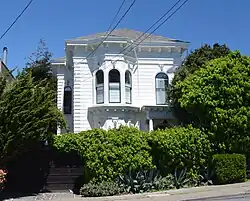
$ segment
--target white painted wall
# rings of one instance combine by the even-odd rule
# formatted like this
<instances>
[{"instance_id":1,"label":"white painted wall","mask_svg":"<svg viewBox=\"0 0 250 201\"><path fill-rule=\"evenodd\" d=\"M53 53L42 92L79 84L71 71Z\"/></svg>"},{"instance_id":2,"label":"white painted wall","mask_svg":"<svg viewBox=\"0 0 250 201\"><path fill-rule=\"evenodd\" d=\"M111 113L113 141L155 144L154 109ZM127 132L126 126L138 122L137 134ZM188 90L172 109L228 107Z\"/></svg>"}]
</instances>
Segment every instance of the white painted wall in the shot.
<instances>
[{"instance_id":1,"label":"white painted wall","mask_svg":"<svg viewBox=\"0 0 250 201\"><path fill-rule=\"evenodd\" d=\"M89 123L87 119L88 107L92 106L92 100L93 96L92 93L92 86L93 88L92 81L92 75L86 60L83 60L83 58L74 58L73 60L74 64L73 68L74 74L74 80L73 101L73 132L77 133L83 130L86 130L90 128L90 127Z\"/></svg>"},{"instance_id":2,"label":"white painted wall","mask_svg":"<svg viewBox=\"0 0 250 201\"><path fill-rule=\"evenodd\" d=\"M58 100L57 106L61 111L63 106L63 92L66 80L71 80L71 83L73 91L73 108L72 115L64 115L67 121L71 130L76 133L81 131L90 129L92 127L98 127L97 123L101 120L103 128L108 128L114 126L114 121L111 117L118 117L117 124L125 124L129 123L123 119L133 119L133 124L139 127L143 130L148 130L148 126L145 113L133 113L127 114L123 112L112 114L103 113L90 116L89 113L89 107L110 106L131 106L140 108L143 106L152 106L156 105L155 80L156 73L164 72L168 75L170 82L173 78L173 73L168 73L168 70L174 66L181 64L181 53L159 52L138 52L137 54L138 62L133 69L129 68L133 62L127 58L121 57L120 60L113 65L110 60L116 60L119 58L113 56L123 48L118 45L111 45L108 47L100 47L93 57L86 59L84 58L90 53L82 46L76 47L72 54L73 58L66 58L72 60L74 65L69 68L63 65L57 66L58 90L57 96ZM109 96L108 73L114 68L120 72L121 82L121 103L109 103ZM95 73L100 69L102 69L104 73L104 104L96 104L96 84ZM132 75L132 104L125 104L125 73L128 69ZM136 59L134 54L131 53L132 59Z\"/></svg>"}]
</instances>

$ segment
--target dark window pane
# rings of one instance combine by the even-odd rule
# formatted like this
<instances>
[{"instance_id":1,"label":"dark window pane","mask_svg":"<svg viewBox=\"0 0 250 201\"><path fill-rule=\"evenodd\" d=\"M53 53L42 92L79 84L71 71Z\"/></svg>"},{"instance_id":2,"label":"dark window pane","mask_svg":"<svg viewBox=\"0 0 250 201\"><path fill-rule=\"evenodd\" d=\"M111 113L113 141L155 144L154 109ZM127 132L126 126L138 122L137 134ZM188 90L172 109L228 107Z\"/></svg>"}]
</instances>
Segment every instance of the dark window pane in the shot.
<instances>
[{"instance_id":1,"label":"dark window pane","mask_svg":"<svg viewBox=\"0 0 250 201\"><path fill-rule=\"evenodd\" d=\"M114 69L112 69L109 73L109 82L113 83L112 82L118 83L116 82L120 83L120 74L118 70Z\"/></svg>"},{"instance_id":2,"label":"dark window pane","mask_svg":"<svg viewBox=\"0 0 250 201\"><path fill-rule=\"evenodd\" d=\"M103 84L104 82L104 75L102 70L98 70L100 71L97 71L96 76L96 84Z\"/></svg>"},{"instance_id":3,"label":"dark window pane","mask_svg":"<svg viewBox=\"0 0 250 201\"><path fill-rule=\"evenodd\" d=\"M72 112L72 91L71 87L65 87L64 92L64 106L63 104L64 108L63 108L64 110L64 114L71 114Z\"/></svg>"}]
</instances>

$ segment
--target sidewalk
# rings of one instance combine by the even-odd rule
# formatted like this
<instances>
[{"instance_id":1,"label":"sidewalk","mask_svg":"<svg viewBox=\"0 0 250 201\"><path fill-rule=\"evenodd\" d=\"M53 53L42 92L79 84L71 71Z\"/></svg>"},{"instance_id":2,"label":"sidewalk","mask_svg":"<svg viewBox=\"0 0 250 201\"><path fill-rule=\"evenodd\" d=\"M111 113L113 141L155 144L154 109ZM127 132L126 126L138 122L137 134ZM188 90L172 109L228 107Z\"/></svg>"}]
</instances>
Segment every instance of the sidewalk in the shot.
<instances>
[{"instance_id":1,"label":"sidewalk","mask_svg":"<svg viewBox=\"0 0 250 201\"><path fill-rule=\"evenodd\" d=\"M191 188L187 188L176 190L170 190L162 192L148 193L139 194L131 195L113 196L107 197L87 198L75 195L68 193L52 193L40 194L36 196L25 197L19 198L13 200L24 201L41 200L64 201L171 201L194 200L198 199L200 200L208 198L233 196L245 194L250 194L250 182L246 182L244 183L232 184L228 185L212 186L199 187Z\"/></svg>"}]
</instances>

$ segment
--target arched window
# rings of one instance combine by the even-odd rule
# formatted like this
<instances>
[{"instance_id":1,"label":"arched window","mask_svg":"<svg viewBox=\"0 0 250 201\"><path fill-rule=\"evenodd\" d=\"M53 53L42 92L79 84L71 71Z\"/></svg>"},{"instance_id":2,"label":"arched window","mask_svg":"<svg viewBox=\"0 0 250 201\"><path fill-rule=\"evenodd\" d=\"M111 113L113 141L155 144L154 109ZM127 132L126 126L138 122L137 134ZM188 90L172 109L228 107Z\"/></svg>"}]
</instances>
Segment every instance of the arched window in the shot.
<instances>
[{"instance_id":1,"label":"arched window","mask_svg":"<svg viewBox=\"0 0 250 201\"><path fill-rule=\"evenodd\" d=\"M114 69L112 69L111 71L110 69L109 76L109 102L112 103L120 103L121 101L120 84L120 74L118 70Z\"/></svg>"},{"instance_id":2,"label":"arched window","mask_svg":"<svg viewBox=\"0 0 250 201\"><path fill-rule=\"evenodd\" d=\"M104 103L104 74L102 70L98 70L96 74L96 102L97 104Z\"/></svg>"},{"instance_id":3,"label":"arched window","mask_svg":"<svg viewBox=\"0 0 250 201\"><path fill-rule=\"evenodd\" d=\"M64 97L63 108L64 114L71 114L72 112L72 91L71 87L67 86L64 89Z\"/></svg>"},{"instance_id":4,"label":"arched window","mask_svg":"<svg viewBox=\"0 0 250 201\"><path fill-rule=\"evenodd\" d=\"M164 73L158 73L155 78L155 82L156 98L156 104L158 105L162 105L167 104L167 93L168 81L169 83L168 78L168 76Z\"/></svg>"},{"instance_id":5,"label":"arched window","mask_svg":"<svg viewBox=\"0 0 250 201\"><path fill-rule=\"evenodd\" d=\"M132 77L130 72L128 71L126 71L125 74L125 103L131 104L132 100L132 92L131 94L132 90Z\"/></svg>"}]
</instances>

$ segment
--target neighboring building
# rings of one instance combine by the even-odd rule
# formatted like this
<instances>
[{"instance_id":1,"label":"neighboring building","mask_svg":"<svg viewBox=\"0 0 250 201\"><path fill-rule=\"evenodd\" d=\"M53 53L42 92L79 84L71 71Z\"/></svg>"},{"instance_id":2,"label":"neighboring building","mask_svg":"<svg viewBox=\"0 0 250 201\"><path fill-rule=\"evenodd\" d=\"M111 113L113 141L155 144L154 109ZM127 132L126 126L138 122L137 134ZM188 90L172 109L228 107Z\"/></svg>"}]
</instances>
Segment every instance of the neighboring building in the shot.
<instances>
[{"instance_id":1,"label":"neighboring building","mask_svg":"<svg viewBox=\"0 0 250 201\"><path fill-rule=\"evenodd\" d=\"M16 78L14 78L14 77L7 67L7 54L8 52L7 47L5 47L3 48L3 52L2 59L0 61L0 74L4 75L8 81L10 81Z\"/></svg>"},{"instance_id":2,"label":"neighboring building","mask_svg":"<svg viewBox=\"0 0 250 201\"><path fill-rule=\"evenodd\" d=\"M105 40L106 33L100 33L93 35L73 39L65 41L65 47L66 57L52 60L53 70L57 77L57 83L58 87L57 102L58 108L64 112L70 131L75 133L93 128L102 128L107 129L123 125L136 126L142 130L149 131L159 127L166 126L175 122L167 101L167 89L174 75L173 73L182 62L182 53L187 50L189 43L183 41L152 35L142 42L146 35L136 41L137 38L141 36L142 32L126 29L117 29ZM104 42L92 55L88 56L102 41ZM58 133L63 133L66 131L58 129ZM122 52L128 46L127 50Z\"/></svg>"}]
</instances>

